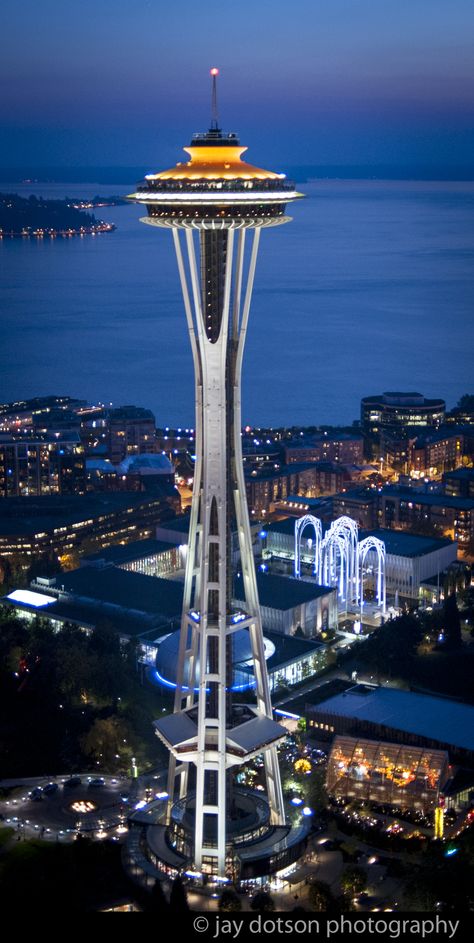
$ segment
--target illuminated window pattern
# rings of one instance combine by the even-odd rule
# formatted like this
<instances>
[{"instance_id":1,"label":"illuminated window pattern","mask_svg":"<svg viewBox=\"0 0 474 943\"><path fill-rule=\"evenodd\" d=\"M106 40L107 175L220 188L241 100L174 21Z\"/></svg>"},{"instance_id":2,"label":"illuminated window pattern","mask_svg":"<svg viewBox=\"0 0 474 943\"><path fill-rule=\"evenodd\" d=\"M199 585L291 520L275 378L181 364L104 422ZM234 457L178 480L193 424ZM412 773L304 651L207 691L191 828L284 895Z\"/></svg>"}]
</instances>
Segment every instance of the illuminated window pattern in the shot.
<instances>
[{"instance_id":1,"label":"illuminated window pattern","mask_svg":"<svg viewBox=\"0 0 474 943\"><path fill-rule=\"evenodd\" d=\"M327 785L328 792L335 796L385 803L406 808L426 809L436 805L439 792L448 777L448 757L447 752L383 742L337 736L334 741L328 762Z\"/></svg>"}]
</instances>

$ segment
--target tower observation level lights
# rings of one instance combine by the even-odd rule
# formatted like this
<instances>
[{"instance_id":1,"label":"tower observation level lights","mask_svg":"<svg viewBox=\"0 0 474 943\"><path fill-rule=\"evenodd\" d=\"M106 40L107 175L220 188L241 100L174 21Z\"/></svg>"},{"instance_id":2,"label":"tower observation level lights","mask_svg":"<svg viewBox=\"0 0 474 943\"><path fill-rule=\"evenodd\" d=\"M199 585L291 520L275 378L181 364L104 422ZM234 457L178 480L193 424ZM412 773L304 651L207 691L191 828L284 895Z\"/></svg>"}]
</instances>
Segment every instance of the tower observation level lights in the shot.
<instances>
[{"instance_id":1,"label":"tower observation level lights","mask_svg":"<svg viewBox=\"0 0 474 943\"><path fill-rule=\"evenodd\" d=\"M241 160L245 150L234 133L223 132L218 124L216 68L212 68L212 120L208 132L195 134L186 151L189 159L168 170L147 175L131 198L147 207L142 223L172 232L194 364L196 419L196 458L174 709L174 713L155 721L156 733L170 752L167 819L168 845L183 858L183 867L219 878L234 870L239 848L275 833L275 842L288 835L276 749L287 731L273 720L263 641L242 462L241 437L241 371L261 229L289 223L285 205L301 196L283 174L258 168ZM249 632L255 682L255 705L239 704L232 689L232 633L243 629ZM234 773L251 758L263 754L267 797L234 785ZM236 521L246 605L237 612L232 602L231 528Z\"/></svg>"}]
</instances>

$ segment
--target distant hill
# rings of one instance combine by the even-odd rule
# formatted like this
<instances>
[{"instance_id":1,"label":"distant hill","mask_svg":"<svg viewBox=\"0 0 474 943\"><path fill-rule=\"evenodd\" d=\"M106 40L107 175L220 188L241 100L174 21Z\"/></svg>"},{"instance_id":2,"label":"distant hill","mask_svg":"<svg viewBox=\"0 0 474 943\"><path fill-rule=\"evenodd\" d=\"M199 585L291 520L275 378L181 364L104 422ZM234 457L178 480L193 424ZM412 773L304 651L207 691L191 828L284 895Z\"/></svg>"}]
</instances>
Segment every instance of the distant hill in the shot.
<instances>
[{"instance_id":1,"label":"distant hill","mask_svg":"<svg viewBox=\"0 0 474 943\"><path fill-rule=\"evenodd\" d=\"M92 213L85 213L72 206L65 200L46 200L33 195L26 199L15 194L8 194L0 193L0 234L4 236L28 236L33 237L98 233L112 231L116 227L97 219Z\"/></svg>"}]
</instances>

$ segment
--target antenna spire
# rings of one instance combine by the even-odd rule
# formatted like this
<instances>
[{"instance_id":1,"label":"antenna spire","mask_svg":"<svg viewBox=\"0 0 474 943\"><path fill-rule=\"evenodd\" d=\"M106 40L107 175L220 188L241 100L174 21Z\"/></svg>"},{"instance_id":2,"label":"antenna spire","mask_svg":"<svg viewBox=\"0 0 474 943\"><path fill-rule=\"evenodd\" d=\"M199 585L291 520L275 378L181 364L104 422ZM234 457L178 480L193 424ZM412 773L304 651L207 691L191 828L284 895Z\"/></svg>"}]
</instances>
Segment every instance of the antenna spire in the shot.
<instances>
[{"instance_id":1,"label":"antenna spire","mask_svg":"<svg viewBox=\"0 0 474 943\"><path fill-rule=\"evenodd\" d=\"M217 77L219 73L219 69L215 67L210 69L210 74L212 77L212 88L211 111L212 118L211 123L211 130L219 130L218 114L217 103Z\"/></svg>"}]
</instances>

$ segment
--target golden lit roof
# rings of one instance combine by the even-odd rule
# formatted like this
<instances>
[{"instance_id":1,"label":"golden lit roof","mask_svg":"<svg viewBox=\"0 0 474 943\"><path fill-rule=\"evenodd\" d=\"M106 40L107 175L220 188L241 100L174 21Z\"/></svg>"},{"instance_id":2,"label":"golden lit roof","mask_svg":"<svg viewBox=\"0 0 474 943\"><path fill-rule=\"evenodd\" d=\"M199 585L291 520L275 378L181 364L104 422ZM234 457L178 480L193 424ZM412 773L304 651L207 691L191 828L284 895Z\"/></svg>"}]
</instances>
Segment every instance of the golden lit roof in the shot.
<instances>
[{"instance_id":1,"label":"golden lit roof","mask_svg":"<svg viewBox=\"0 0 474 943\"><path fill-rule=\"evenodd\" d=\"M184 179L188 180L209 179L240 179L247 180L284 179L285 175L276 173L252 166L241 160L241 155L248 149L239 145L219 146L208 145L210 146L190 146L183 149L192 157L189 162L178 163L175 167L156 174L150 174L146 176L146 180L163 179Z\"/></svg>"}]
</instances>

